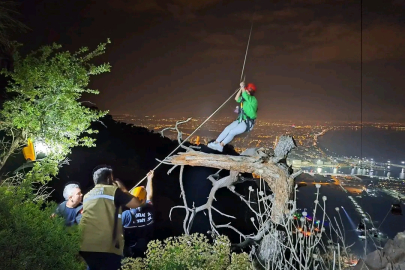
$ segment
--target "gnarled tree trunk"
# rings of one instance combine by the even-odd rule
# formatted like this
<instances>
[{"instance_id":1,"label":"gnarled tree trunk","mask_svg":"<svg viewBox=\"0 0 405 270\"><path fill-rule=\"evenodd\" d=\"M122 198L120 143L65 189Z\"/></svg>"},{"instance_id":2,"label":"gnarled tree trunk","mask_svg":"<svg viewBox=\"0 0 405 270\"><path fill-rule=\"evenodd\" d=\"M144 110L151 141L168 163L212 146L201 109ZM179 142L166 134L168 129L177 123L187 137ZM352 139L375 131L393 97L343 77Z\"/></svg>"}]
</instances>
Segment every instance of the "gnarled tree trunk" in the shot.
<instances>
[{"instance_id":1,"label":"gnarled tree trunk","mask_svg":"<svg viewBox=\"0 0 405 270\"><path fill-rule=\"evenodd\" d=\"M209 154L195 151L185 152L169 157L165 161L175 165L184 165L209 167L245 173L252 173L260 176L265 181L272 191L274 195L274 203L272 207L272 211L271 218L274 223L279 224L283 218L284 214L288 211L286 203L291 198L294 184L294 174L291 174L293 170L286 165L286 158L288 154L296 145L292 137L288 136L282 136L274 151L274 155L270 150L264 149L249 149L243 153L249 155L237 156L232 156L216 154Z\"/></svg>"}]
</instances>

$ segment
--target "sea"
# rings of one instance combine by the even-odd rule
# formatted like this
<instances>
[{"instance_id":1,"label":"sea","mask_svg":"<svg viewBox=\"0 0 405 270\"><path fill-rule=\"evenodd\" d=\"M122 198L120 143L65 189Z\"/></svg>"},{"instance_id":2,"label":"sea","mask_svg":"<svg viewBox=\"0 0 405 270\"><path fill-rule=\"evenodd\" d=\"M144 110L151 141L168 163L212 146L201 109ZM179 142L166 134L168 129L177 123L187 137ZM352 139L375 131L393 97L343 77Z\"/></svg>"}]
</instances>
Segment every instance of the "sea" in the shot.
<instances>
[{"instance_id":1,"label":"sea","mask_svg":"<svg viewBox=\"0 0 405 270\"><path fill-rule=\"evenodd\" d=\"M363 194L359 196L345 192L341 187L333 186L322 186L319 190L321 197L326 195L326 212L334 224L335 217L344 233L346 245L353 245L350 250L359 257L363 257L366 254L384 246L385 242L389 239L393 239L397 233L405 231L405 217L402 215L394 215L390 212L392 203L398 203L397 199L381 191L377 191L374 198ZM398 131L390 129L368 128L364 128L361 135L360 130L346 129L329 131L319 139L319 146L328 151L330 155L339 156L352 156L372 158L377 162L385 162L389 161L394 164L401 164L405 159L405 131ZM305 209L309 213L313 213L316 188L313 184L300 188L297 194L297 203L302 212ZM359 233L356 229L362 219L361 214L357 211L354 202L356 202L367 216L370 222L365 225L369 228L373 227L377 228L379 233L377 238L374 234L369 235L366 239L359 239ZM391 168L391 177L399 178L401 169L397 168ZM373 175L382 176L386 176L387 171L376 171ZM322 211L317 210L316 218L321 219ZM345 173L350 174L350 168L340 168ZM404 204L401 204L402 210L405 210ZM319 178L323 176L315 176Z\"/></svg>"},{"instance_id":2,"label":"sea","mask_svg":"<svg viewBox=\"0 0 405 270\"><path fill-rule=\"evenodd\" d=\"M401 162L405 162L405 131L395 130L396 129L369 128L365 127L361 133L360 129L344 129L328 131L323 136L319 138L319 145L329 154L333 156L344 156L361 157L375 160L373 161L386 163L389 161L394 164L401 164ZM398 177L401 170L397 167L391 167L391 177ZM377 172L379 176L382 176L382 172Z\"/></svg>"}]
</instances>

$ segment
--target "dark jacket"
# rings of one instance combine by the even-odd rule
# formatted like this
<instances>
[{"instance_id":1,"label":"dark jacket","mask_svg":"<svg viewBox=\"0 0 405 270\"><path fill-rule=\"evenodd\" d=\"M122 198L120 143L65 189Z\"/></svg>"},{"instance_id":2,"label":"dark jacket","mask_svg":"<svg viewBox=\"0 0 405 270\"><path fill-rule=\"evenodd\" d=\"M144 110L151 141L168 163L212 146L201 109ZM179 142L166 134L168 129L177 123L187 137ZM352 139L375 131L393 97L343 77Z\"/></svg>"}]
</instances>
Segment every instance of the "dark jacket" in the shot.
<instances>
[{"instance_id":1,"label":"dark jacket","mask_svg":"<svg viewBox=\"0 0 405 270\"><path fill-rule=\"evenodd\" d=\"M56 214L60 215L60 216L64 217L66 226L71 226L75 224L79 224L82 217L82 213L83 205L81 204L74 208L75 212L75 219L73 220L69 220L67 214L66 216L66 212L67 206L66 205L67 201L65 201L60 204L59 205L56 210Z\"/></svg>"}]
</instances>

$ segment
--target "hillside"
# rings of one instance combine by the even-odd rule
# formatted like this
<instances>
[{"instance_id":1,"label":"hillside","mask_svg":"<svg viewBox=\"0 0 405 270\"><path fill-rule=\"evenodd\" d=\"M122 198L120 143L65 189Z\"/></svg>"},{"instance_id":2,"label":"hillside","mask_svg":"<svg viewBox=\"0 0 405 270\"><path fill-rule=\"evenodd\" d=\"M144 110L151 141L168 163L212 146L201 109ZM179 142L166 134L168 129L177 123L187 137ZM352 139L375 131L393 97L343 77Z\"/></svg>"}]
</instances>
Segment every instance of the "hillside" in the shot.
<instances>
[{"instance_id":1,"label":"hillside","mask_svg":"<svg viewBox=\"0 0 405 270\"><path fill-rule=\"evenodd\" d=\"M75 148L69 156L69 164L62 167L57 179L51 182L50 186L55 189L52 198L58 202L63 200L62 194L64 185L68 182L73 181L79 182L85 193L93 186L91 174L94 167L100 164L108 164L114 168L115 177L121 179L129 189L144 177L146 173L157 165L155 158L162 160L178 145L177 141L162 137L159 133L113 120L111 116L107 116L101 121L93 124L95 129L99 130L98 134L94 135L97 140L95 148ZM156 237L161 239L183 233L182 224L185 214L184 209L174 209L172 215L172 222L169 218L169 211L173 206L182 204L182 198L180 198L179 175L179 168L175 169L169 176L167 172L171 167L163 164L156 170L153 184L154 192L154 203L156 210ZM231 222L241 232L248 234L254 231L250 221L251 213L239 198L226 189L222 189L217 192L214 206L220 211L236 217L236 219L230 219L214 213L214 218L219 224ZM186 166L184 173L184 186L187 197L188 204L191 208L194 202L196 207L206 201L212 186L211 182L206 179L218 170L211 168ZM191 232L207 233L210 228L207 216L200 212L194 220ZM246 182L237 185L236 190L241 194L247 194L248 188L255 182ZM230 237L232 242L239 242L239 236L229 230L221 231ZM229 147L223 150L225 155L239 155ZM203 145L201 151L211 152L213 151ZM222 171L221 176L227 175L230 171Z\"/></svg>"}]
</instances>

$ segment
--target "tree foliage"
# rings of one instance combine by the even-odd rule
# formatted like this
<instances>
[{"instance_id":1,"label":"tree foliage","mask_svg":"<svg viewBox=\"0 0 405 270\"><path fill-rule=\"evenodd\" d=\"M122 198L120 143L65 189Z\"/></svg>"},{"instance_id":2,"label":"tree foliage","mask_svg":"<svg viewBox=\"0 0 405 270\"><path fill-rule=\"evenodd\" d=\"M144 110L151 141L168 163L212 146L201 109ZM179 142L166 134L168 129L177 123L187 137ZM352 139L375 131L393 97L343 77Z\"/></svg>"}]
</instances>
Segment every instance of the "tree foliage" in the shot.
<instances>
[{"instance_id":1,"label":"tree foliage","mask_svg":"<svg viewBox=\"0 0 405 270\"><path fill-rule=\"evenodd\" d=\"M21 270L30 269L34 270L53 269L84 269L84 263L78 256L79 242L80 232L78 226L68 228L65 227L63 218L58 217L51 219L50 216L56 206L55 204L47 204L45 208L29 199L27 201L27 194L24 189L2 186L0 192L0 269L10 269Z\"/></svg>"},{"instance_id":2,"label":"tree foliage","mask_svg":"<svg viewBox=\"0 0 405 270\"><path fill-rule=\"evenodd\" d=\"M14 67L13 71L1 70L2 74L9 78L7 90L11 98L3 103L3 107L0 113L0 131L5 135L0 142L0 171L11 154L20 150L30 137L36 144L41 143L50 149L46 157L34 163L33 169L23 178L19 175L8 178L8 185L0 185L0 258L0 269L83 269L84 265L78 254L80 233L78 227L65 228L63 218L49 218L57 205L43 202L46 196L38 195L42 189L33 183L45 183L57 174L61 163L75 146L94 146L94 139L87 136L97 131L90 129L90 124L108 113L87 108L79 101L84 93L98 94L98 91L87 88L91 75L96 75L110 70L110 64L93 65L90 60L104 53L109 40L92 51L85 47L74 53L60 51L61 46L56 44L45 46L23 57L17 53L14 60ZM32 192L35 185L37 188L36 193Z\"/></svg>"},{"instance_id":3,"label":"tree foliage","mask_svg":"<svg viewBox=\"0 0 405 270\"><path fill-rule=\"evenodd\" d=\"M142 259L124 259L122 270L176 270L189 270L193 269L216 270L245 270L252 269L248 255L244 253L239 254L231 253L229 239L225 236L219 236L212 245L207 238L202 234L195 234L191 235L185 235L178 237L170 237L162 242L158 240L150 242L146 254L146 258Z\"/></svg>"},{"instance_id":4,"label":"tree foliage","mask_svg":"<svg viewBox=\"0 0 405 270\"><path fill-rule=\"evenodd\" d=\"M42 143L48 147L50 152L44 160L36 163L32 171L28 174L27 179L31 182L45 182L58 173L58 165L75 146L94 146L94 140L87 136L97 131L90 129L90 124L106 114L108 112L96 111L84 106L79 100L84 93L98 94L98 91L87 88L91 75L96 75L110 71L110 66L107 62L96 66L89 61L104 53L109 40L105 43L101 43L95 50L91 51L85 46L73 54L68 51L60 51L61 45L55 44L48 46L44 46L38 50L30 53L23 58L18 52L15 56L14 71L3 70L0 72L10 79L6 91L13 94L13 98L3 103L3 109L0 113L0 130L4 131L11 141L6 151L0 152L0 170L8 157L30 138L34 139L34 144Z\"/></svg>"}]
</instances>

